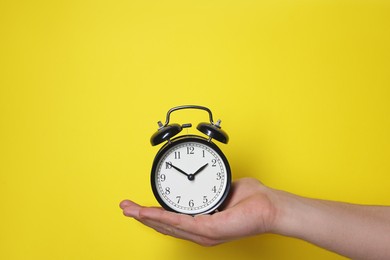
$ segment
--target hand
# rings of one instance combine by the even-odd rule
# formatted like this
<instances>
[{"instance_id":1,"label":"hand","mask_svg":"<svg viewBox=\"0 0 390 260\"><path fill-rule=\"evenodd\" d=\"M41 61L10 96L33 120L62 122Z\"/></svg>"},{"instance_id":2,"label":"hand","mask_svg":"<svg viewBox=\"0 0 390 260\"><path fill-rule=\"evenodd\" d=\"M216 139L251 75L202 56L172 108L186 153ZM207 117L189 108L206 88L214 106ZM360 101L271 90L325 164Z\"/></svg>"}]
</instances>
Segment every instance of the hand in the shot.
<instances>
[{"instance_id":1,"label":"hand","mask_svg":"<svg viewBox=\"0 0 390 260\"><path fill-rule=\"evenodd\" d=\"M120 205L125 216L134 218L144 224L164 234L183 239L189 240L204 246L210 246L244 237L270 232L291 237L299 238L329 250L354 259L390 259L390 206L375 206L361 205L325 200L306 198L286 192L269 188L252 178L246 178L236 181L233 185L229 200L225 204L223 210L212 215L200 215L193 217L166 211L161 208L149 207L144 207L128 200L122 201Z\"/></svg>"},{"instance_id":2,"label":"hand","mask_svg":"<svg viewBox=\"0 0 390 260\"><path fill-rule=\"evenodd\" d=\"M163 234L183 239L189 240L204 246L210 246L237 239L243 237L264 233L272 230L274 221L276 216L276 210L271 199L270 193L270 189L261 184L258 180L250 178L237 180L233 185L229 199L224 206L223 210L212 215L199 215L194 217L187 215L179 214L167 211L161 208L141 206L129 200L122 201L120 205L125 216L131 217Z\"/></svg>"}]
</instances>

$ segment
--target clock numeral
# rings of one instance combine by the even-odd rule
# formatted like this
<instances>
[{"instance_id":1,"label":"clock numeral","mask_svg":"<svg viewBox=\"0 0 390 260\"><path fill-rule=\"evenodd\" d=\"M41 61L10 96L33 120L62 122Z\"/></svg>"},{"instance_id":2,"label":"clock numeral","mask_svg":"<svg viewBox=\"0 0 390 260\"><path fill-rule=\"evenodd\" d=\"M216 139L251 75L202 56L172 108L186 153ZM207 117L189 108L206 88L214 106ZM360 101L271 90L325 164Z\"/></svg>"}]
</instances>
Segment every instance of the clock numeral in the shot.
<instances>
[{"instance_id":1,"label":"clock numeral","mask_svg":"<svg viewBox=\"0 0 390 260\"><path fill-rule=\"evenodd\" d=\"M205 155L205 150L202 150L202 156L204 159Z\"/></svg>"},{"instance_id":2,"label":"clock numeral","mask_svg":"<svg viewBox=\"0 0 390 260\"><path fill-rule=\"evenodd\" d=\"M181 198L181 196L176 196L177 202L179 205Z\"/></svg>"},{"instance_id":3,"label":"clock numeral","mask_svg":"<svg viewBox=\"0 0 390 260\"><path fill-rule=\"evenodd\" d=\"M194 206L194 201L192 200L189 201L189 206L192 207Z\"/></svg>"},{"instance_id":4,"label":"clock numeral","mask_svg":"<svg viewBox=\"0 0 390 260\"><path fill-rule=\"evenodd\" d=\"M216 186L213 186L212 190L215 194L217 190L216 187Z\"/></svg>"},{"instance_id":5,"label":"clock numeral","mask_svg":"<svg viewBox=\"0 0 390 260\"><path fill-rule=\"evenodd\" d=\"M222 176L220 172L218 172L217 175L216 180L221 180L222 178Z\"/></svg>"},{"instance_id":6,"label":"clock numeral","mask_svg":"<svg viewBox=\"0 0 390 260\"><path fill-rule=\"evenodd\" d=\"M194 154L194 147L190 146L191 147L187 147L187 154Z\"/></svg>"},{"instance_id":7,"label":"clock numeral","mask_svg":"<svg viewBox=\"0 0 390 260\"><path fill-rule=\"evenodd\" d=\"M170 194L170 187L166 187L165 190L165 194L168 195Z\"/></svg>"},{"instance_id":8,"label":"clock numeral","mask_svg":"<svg viewBox=\"0 0 390 260\"><path fill-rule=\"evenodd\" d=\"M161 182L164 182L166 179L166 175L165 174L161 174L160 177Z\"/></svg>"},{"instance_id":9,"label":"clock numeral","mask_svg":"<svg viewBox=\"0 0 390 260\"><path fill-rule=\"evenodd\" d=\"M203 196L203 202L205 205L208 201L208 200L207 196Z\"/></svg>"},{"instance_id":10,"label":"clock numeral","mask_svg":"<svg viewBox=\"0 0 390 260\"><path fill-rule=\"evenodd\" d=\"M172 163L170 162L166 162L166 169L171 169L172 167Z\"/></svg>"},{"instance_id":11,"label":"clock numeral","mask_svg":"<svg viewBox=\"0 0 390 260\"><path fill-rule=\"evenodd\" d=\"M212 159L212 167L216 167L217 160L216 159Z\"/></svg>"},{"instance_id":12,"label":"clock numeral","mask_svg":"<svg viewBox=\"0 0 390 260\"><path fill-rule=\"evenodd\" d=\"M174 158L176 159L180 159L181 158L180 155L180 151L178 151L174 153Z\"/></svg>"}]
</instances>

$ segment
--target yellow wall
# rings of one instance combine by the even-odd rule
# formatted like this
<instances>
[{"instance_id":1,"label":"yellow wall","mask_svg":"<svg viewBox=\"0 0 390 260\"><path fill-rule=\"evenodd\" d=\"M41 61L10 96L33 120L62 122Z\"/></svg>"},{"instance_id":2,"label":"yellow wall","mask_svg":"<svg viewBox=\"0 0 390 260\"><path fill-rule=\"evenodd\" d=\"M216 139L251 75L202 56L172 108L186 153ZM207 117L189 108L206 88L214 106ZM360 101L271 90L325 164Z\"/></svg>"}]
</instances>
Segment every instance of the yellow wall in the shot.
<instances>
[{"instance_id":1,"label":"yellow wall","mask_svg":"<svg viewBox=\"0 0 390 260\"><path fill-rule=\"evenodd\" d=\"M339 259L339 256L298 240L272 235L250 238L216 247L207 248L161 235L123 216L118 206L121 199L130 198L146 205L157 205L150 188L149 177L151 164L158 147L150 146L149 139L156 129L158 120L165 120L166 111L175 105L194 104L209 106L232 139L228 145L219 145L230 161L235 179L245 176L260 178L267 185L306 196L371 204L390 204L390 72L390 3L386 1L301 1L297 0L255 1L25 1L2 0L0 7L0 259L181 259L185 255L189 259ZM180 111L171 119L176 123L207 121L207 115L201 112ZM187 133L197 133L191 128Z\"/></svg>"}]
</instances>

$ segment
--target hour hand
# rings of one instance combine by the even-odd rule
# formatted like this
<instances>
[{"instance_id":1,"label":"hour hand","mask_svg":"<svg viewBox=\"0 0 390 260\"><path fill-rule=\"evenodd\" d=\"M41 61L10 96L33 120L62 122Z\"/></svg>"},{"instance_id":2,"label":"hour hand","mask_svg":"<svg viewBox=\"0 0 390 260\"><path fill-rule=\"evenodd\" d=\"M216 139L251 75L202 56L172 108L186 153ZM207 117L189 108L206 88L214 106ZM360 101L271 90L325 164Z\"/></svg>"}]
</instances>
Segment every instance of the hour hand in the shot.
<instances>
[{"instance_id":1,"label":"hour hand","mask_svg":"<svg viewBox=\"0 0 390 260\"><path fill-rule=\"evenodd\" d=\"M201 172L202 170L208 166L208 163L207 163L201 167L195 172L193 174L194 176Z\"/></svg>"},{"instance_id":2,"label":"hour hand","mask_svg":"<svg viewBox=\"0 0 390 260\"><path fill-rule=\"evenodd\" d=\"M188 178L188 174L179 168L175 166L171 163L169 163L169 165L181 173L187 176Z\"/></svg>"}]
</instances>

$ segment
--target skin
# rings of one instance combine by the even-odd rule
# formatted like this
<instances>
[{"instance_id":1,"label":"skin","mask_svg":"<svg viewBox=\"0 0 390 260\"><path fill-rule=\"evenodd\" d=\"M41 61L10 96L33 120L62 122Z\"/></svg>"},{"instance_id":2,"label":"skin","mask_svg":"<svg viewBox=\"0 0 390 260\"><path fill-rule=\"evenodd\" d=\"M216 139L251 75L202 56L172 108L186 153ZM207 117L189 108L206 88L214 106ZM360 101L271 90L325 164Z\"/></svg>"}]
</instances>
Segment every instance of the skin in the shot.
<instances>
[{"instance_id":1,"label":"skin","mask_svg":"<svg viewBox=\"0 0 390 260\"><path fill-rule=\"evenodd\" d=\"M380 206L365 206L332 201L328 201L301 197L290 193L270 188L253 178L244 178L233 183L232 192L222 211L209 215L199 215L194 217L170 212L158 207L147 207L139 205L129 200L122 201L120 205L124 215L135 219L145 225L150 227L163 234L191 241L204 246L212 246L246 237L269 233L278 234L302 239L326 249L351 258L364 259L390 259L390 207Z\"/></svg>"}]
</instances>

